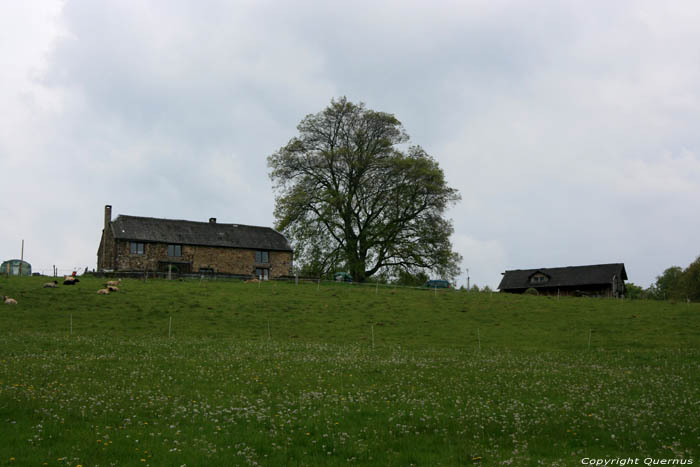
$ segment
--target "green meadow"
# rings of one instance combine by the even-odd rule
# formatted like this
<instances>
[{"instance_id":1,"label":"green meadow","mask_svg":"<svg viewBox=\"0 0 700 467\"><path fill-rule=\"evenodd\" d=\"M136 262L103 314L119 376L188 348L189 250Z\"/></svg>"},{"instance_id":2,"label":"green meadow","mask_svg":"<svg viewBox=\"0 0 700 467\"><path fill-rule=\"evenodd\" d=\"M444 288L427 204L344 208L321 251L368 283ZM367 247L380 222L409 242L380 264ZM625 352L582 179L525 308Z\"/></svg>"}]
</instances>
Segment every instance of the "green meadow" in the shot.
<instances>
[{"instance_id":1,"label":"green meadow","mask_svg":"<svg viewBox=\"0 0 700 467\"><path fill-rule=\"evenodd\" d=\"M95 294L105 280L86 276L78 285L43 289L46 278L0 278L0 294L18 299L16 306L0 304L0 465L100 466L315 465L447 466L468 465L578 465L598 459L639 458L639 462L700 462L700 303L520 296L447 290L426 290L350 284L217 281L122 280L120 291L106 296Z\"/></svg>"}]
</instances>

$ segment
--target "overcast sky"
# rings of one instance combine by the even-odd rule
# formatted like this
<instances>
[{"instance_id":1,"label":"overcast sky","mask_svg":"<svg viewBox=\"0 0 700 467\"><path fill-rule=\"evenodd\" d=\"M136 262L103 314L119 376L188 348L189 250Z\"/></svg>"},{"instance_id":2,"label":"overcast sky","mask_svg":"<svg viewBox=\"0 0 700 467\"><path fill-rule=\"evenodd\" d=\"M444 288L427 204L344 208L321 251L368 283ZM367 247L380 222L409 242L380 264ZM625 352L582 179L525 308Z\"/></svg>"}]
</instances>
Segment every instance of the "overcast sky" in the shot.
<instances>
[{"instance_id":1,"label":"overcast sky","mask_svg":"<svg viewBox=\"0 0 700 467\"><path fill-rule=\"evenodd\" d=\"M342 96L397 116L415 143L436 158L464 199L448 212L456 227L453 241L474 284L496 287L504 270L624 262L630 281L646 287L669 265L687 266L700 252L700 2L618 1L319 2L219 1L44 1L0 2L0 261L19 257L22 239L26 240L24 254L35 272L95 268L105 203L113 205L113 213L168 218L272 226L274 199L265 159L296 135L298 121Z\"/></svg>"}]
</instances>

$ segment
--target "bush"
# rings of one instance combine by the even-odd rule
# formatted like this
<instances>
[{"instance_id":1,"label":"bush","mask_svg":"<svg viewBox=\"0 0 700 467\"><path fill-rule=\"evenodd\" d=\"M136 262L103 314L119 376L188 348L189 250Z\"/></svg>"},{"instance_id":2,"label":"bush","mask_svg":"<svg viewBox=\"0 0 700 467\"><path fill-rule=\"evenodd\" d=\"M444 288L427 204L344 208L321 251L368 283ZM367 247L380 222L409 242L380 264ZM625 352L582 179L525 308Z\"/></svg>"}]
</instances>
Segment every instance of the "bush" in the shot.
<instances>
[{"instance_id":1,"label":"bush","mask_svg":"<svg viewBox=\"0 0 700 467\"><path fill-rule=\"evenodd\" d=\"M643 299L648 298L648 292L640 286L637 285L631 282L625 284L626 291L625 294L626 298L633 299Z\"/></svg>"},{"instance_id":2,"label":"bush","mask_svg":"<svg viewBox=\"0 0 700 467\"><path fill-rule=\"evenodd\" d=\"M524 293L524 294L529 295L539 295L539 293L535 288L529 287Z\"/></svg>"},{"instance_id":3,"label":"bush","mask_svg":"<svg viewBox=\"0 0 700 467\"><path fill-rule=\"evenodd\" d=\"M403 270L398 270L398 276L394 283L397 285L418 287L422 286L429 280L429 276L425 272L421 271L415 273L407 272Z\"/></svg>"}]
</instances>

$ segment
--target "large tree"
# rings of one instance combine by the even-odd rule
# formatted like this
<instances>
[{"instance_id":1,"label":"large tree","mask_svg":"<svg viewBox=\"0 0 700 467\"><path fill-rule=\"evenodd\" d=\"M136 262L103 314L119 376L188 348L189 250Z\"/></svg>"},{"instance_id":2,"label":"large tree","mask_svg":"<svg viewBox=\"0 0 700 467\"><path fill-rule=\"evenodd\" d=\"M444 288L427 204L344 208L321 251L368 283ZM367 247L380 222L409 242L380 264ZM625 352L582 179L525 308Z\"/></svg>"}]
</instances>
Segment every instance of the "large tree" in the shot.
<instances>
[{"instance_id":1,"label":"large tree","mask_svg":"<svg viewBox=\"0 0 700 467\"><path fill-rule=\"evenodd\" d=\"M355 281L363 281L379 271L397 274L399 270L412 273L430 271L448 278L456 277L461 257L453 251L450 239L453 230L451 221L444 217L446 208L461 198L456 190L447 186L443 172L436 161L419 146L408 146L409 138L400 122L391 114L375 111L341 98L320 112L306 116L297 127L299 134L267 159L276 193L275 226L289 237L295 248L295 261L302 269L323 274L338 268L347 268Z\"/></svg>"}]
</instances>

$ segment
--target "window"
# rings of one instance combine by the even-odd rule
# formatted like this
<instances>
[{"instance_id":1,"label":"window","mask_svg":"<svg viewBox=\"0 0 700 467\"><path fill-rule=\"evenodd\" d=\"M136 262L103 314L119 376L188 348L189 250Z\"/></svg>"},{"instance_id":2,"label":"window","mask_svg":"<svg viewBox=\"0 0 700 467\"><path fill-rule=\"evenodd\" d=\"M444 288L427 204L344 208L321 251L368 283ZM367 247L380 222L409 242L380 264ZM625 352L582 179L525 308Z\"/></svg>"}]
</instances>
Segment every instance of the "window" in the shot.
<instances>
[{"instance_id":1,"label":"window","mask_svg":"<svg viewBox=\"0 0 700 467\"><path fill-rule=\"evenodd\" d=\"M267 268L256 268L255 273L256 277L261 280L268 280L269 278L269 269Z\"/></svg>"},{"instance_id":2,"label":"window","mask_svg":"<svg viewBox=\"0 0 700 467\"><path fill-rule=\"evenodd\" d=\"M531 277L530 282L533 283L542 283L547 282L549 278L546 275L542 274L536 274Z\"/></svg>"},{"instance_id":3,"label":"window","mask_svg":"<svg viewBox=\"0 0 700 467\"><path fill-rule=\"evenodd\" d=\"M269 263L269 252L267 251L256 251L255 254L255 262L258 263Z\"/></svg>"},{"instance_id":4,"label":"window","mask_svg":"<svg viewBox=\"0 0 700 467\"><path fill-rule=\"evenodd\" d=\"M138 242L130 242L130 253L136 255L143 255L144 253L145 247L144 243Z\"/></svg>"},{"instance_id":5,"label":"window","mask_svg":"<svg viewBox=\"0 0 700 467\"><path fill-rule=\"evenodd\" d=\"M182 255L182 245L168 245L168 256L171 257L181 257Z\"/></svg>"}]
</instances>

